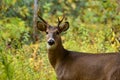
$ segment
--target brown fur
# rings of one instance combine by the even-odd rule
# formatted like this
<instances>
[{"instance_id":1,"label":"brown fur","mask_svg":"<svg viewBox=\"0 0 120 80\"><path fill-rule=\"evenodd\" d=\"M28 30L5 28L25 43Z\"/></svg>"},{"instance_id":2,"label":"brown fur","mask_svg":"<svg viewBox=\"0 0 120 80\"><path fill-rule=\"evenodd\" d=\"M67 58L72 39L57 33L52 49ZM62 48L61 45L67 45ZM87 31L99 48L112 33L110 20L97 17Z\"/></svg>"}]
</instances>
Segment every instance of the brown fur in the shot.
<instances>
[{"instance_id":1,"label":"brown fur","mask_svg":"<svg viewBox=\"0 0 120 80\"><path fill-rule=\"evenodd\" d=\"M52 50L48 50L49 60L51 64L55 70L56 74L57 74L58 80L120 80L120 53L116 53L100 54L95 54L85 53L70 51L67 50L62 47L60 48L62 49L58 49L51 51Z\"/></svg>"}]
</instances>

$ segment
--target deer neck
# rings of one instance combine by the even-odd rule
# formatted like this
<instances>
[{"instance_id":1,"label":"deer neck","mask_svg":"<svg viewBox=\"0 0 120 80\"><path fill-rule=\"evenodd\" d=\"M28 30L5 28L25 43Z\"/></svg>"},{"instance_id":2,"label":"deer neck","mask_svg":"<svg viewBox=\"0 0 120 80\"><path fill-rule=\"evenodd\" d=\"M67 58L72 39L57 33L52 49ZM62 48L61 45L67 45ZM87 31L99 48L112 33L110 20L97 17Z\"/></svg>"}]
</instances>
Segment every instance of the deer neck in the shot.
<instances>
[{"instance_id":1,"label":"deer neck","mask_svg":"<svg viewBox=\"0 0 120 80\"><path fill-rule=\"evenodd\" d=\"M49 50L48 51L48 57L51 64L54 69L56 65L57 64L60 62L61 62L61 61L67 53L66 54L67 49L66 51L63 46L61 40L58 45L57 45L55 49Z\"/></svg>"}]
</instances>

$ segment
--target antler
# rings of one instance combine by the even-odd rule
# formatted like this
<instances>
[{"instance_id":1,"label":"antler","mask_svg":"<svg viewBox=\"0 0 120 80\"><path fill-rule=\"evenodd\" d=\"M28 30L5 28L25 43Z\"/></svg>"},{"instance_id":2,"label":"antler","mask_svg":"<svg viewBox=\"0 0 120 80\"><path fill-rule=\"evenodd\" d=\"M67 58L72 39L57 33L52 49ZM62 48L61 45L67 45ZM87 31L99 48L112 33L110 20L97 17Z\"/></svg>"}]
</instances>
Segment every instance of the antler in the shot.
<instances>
[{"instance_id":1,"label":"antler","mask_svg":"<svg viewBox=\"0 0 120 80\"><path fill-rule=\"evenodd\" d=\"M38 15L39 18L46 24L48 24L42 17Z\"/></svg>"},{"instance_id":2,"label":"antler","mask_svg":"<svg viewBox=\"0 0 120 80\"><path fill-rule=\"evenodd\" d=\"M59 26L65 17L64 15L63 18L60 20L58 17L58 28Z\"/></svg>"}]
</instances>

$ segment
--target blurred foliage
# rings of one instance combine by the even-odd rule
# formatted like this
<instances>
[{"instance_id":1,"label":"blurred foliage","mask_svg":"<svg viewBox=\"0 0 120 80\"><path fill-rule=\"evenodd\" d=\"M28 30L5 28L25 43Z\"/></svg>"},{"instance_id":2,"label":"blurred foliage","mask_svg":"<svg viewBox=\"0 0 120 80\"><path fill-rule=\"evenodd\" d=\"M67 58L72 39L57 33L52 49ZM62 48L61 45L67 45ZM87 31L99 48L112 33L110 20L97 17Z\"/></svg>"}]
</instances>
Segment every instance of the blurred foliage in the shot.
<instances>
[{"instance_id":1,"label":"blurred foliage","mask_svg":"<svg viewBox=\"0 0 120 80\"><path fill-rule=\"evenodd\" d=\"M44 0L40 0L38 4L39 4L39 13L46 21L52 25L56 25L57 23L57 18L66 15L66 19L70 24L70 29L66 32L61 35L63 42L63 44L66 49L85 52L99 53L106 52L119 52L120 50L120 4L119 0ZM52 68L49 63L47 56L46 47L45 34L41 32L39 37L40 41L33 44L32 34L33 28L32 29L33 23L33 19L34 1L32 0L1 0L0 3L0 80L56 80L55 74Z\"/></svg>"}]
</instances>

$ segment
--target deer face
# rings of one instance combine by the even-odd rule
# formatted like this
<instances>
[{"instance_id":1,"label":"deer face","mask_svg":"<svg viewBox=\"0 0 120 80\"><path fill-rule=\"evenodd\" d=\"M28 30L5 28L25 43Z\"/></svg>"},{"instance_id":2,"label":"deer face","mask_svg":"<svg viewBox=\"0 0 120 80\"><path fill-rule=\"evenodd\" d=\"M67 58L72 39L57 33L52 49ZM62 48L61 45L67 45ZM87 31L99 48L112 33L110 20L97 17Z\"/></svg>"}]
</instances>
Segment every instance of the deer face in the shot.
<instances>
[{"instance_id":1,"label":"deer face","mask_svg":"<svg viewBox=\"0 0 120 80\"><path fill-rule=\"evenodd\" d=\"M55 27L51 27L51 26L47 28L46 32L47 46L48 49L53 49L57 46L60 39L60 37L59 33L60 33L58 29Z\"/></svg>"},{"instance_id":2,"label":"deer face","mask_svg":"<svg viewBox=\"0 0 120 80\"><path fill-rule=\"evenodd\" d=\"M67 30L69 27L69 23L67 22L64 23L60 25L60 24L57 26L52 26L48 24L45 22L39 22L38 20L37 24L37 28L41 31L42 31L46 32L47 46L48 49L55 49L61 42L61 40L60 33Z\"/></svg>"}]
</instances>

